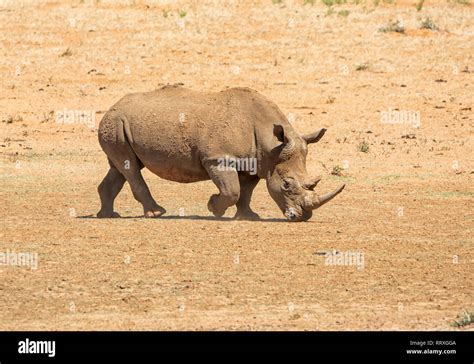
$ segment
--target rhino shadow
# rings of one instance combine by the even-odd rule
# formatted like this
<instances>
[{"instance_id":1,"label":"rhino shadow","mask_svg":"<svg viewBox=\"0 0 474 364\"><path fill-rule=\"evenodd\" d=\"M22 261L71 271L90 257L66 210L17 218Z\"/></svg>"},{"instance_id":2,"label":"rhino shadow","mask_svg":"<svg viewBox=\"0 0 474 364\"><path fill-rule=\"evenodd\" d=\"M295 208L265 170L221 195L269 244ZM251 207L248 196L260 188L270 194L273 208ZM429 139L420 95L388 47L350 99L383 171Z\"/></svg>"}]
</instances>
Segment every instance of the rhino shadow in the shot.
<instances>
[{"instance_id":1,"label":"rhino shadow","mask_svg":"<svg viewBox=\"0 0 474 364\"><path fill-rule=\"evenodd\" d=\"M178 215L164 215L154 219L159 220L190 220L213 221L234 221L257 222L288 222L288 220L283 218L261 218L258 220L253 221L249 220L236 220L230 217L201 216L197 215L180 216ZM137 215L135 216L123 216L116 219L145 219L144 215ZM94 215L90 214L90 215L77 216L76 218L83 219L99 219Z\"/></svg>"}]
</instances>

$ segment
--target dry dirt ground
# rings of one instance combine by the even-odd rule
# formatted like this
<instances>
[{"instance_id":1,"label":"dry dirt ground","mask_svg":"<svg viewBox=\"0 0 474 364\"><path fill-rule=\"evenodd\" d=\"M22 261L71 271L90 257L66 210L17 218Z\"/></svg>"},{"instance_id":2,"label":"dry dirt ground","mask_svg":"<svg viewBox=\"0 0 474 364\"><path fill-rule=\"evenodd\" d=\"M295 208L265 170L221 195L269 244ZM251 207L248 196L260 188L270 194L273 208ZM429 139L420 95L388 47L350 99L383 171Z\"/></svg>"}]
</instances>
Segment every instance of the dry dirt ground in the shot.
<instances>
[{"instance_id":1,"label":"dry dirt ground","mask_svg":"<svg viewBox=\"0 0 474 364\"><path fill-rule=\"evenodd\" d=\"M419 12L414 0L327 6L318 1L304 5L302 1L208 2L136 1L122 2L28 2L4 0L0 2L0 77L1 225L0 254L25 252L38 255L37 267L17 266L10 260L0 265L0 330L29 329L62 330L162 330L274 330L453 330L451 324L463 311L473 309L474 154L473 149L474 7L454 1L426 1ZM306 223L287 223L261 182L255 192L252 206L264 219L258 222L232 221L233 208L221 220L212 218L205 205L216 188L212 183L178 184L144 173L154 196L168 211L166 218L143 219L141 206L134 200L127 184L118 198L116 209L124 218L96 220L99 203L96 188L109 167L97 141L97 125L106 110L125 93L150 90L168 83L181 83L192 89L217 91L230 86L252 86L277 103L299 132L310 132L322 127L329 128L323 140L309 149L308 172L324 176L318 190L325 192L345 181L347 189ZM325 251L363 253L363 265L326 265ZM377 31L396 19L402 21L405 33ZM96 117L76 116L71 124L62 123L61 114L76 110ZM428 16L439 30L420 29L420 21Z\"/></svg>"}]
</instances>

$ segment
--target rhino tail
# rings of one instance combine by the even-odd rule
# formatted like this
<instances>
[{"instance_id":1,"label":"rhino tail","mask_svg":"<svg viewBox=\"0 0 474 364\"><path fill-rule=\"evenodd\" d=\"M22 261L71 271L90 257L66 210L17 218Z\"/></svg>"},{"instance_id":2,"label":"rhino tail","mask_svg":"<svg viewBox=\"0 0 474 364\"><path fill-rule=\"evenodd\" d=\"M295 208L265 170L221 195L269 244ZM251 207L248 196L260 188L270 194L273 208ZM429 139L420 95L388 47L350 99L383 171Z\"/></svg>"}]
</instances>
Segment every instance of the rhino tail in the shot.
<instances>
[{"instance_id":1,"label":"rhino tail","mask_svg":"<svg viewBox=\"0 0 474 364\"><path fill-rule=\"evenodd\" d=\"M127 118L122 114L119 118L119 125L117 125L117 138L120 143L126 144L137 160L140 169L144 167L144 163L140 159L136 153L134 149L134 141L129 122Z\"/></svg>"},{"instance_id":2,"label":"rhino tail","mask_svg":"<svg viewBox=\"0 0 474 364\"><path fill-rule=\"evenodd\" d=\"M130 125L127 118L124 116L120 116L119 119L119 124L117 130L117 135L118 139L121 143L125 143L130 145L131 149L134 142L133 137L131 131Z\"/></svg>"}]
</instances>

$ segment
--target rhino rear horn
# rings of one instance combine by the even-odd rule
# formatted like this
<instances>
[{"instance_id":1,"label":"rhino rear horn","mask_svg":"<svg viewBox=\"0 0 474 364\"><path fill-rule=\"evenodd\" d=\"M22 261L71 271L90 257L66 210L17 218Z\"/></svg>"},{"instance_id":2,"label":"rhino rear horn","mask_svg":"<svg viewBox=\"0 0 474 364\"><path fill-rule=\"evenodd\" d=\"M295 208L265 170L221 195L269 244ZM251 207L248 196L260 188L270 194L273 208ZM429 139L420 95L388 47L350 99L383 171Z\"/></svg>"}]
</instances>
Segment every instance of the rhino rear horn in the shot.
<instances>
[{"instance_id":1,"label":"rhino rear horn","mask_svg":"<svg viewBox=\"0 0 474 364\"><path fill-rule=\"evenodd\" d=\"M307 189L312 191L320 181L321 179L322 178L318 176L318 177L313 178L310 180L304 183L303 188Z\"/></svg>"},{"instance_id":2,"label":"rhino rear horn","mask_svg":"<svg viewBox=\"0 0 474 364\"><path fill-rule=\"evenodd\" d=\"M316 132L304 135L303 138L306 142L308 144L315 143L319 141L324 135L327 129L323 128Z\"/></svg>"}]
</instances>

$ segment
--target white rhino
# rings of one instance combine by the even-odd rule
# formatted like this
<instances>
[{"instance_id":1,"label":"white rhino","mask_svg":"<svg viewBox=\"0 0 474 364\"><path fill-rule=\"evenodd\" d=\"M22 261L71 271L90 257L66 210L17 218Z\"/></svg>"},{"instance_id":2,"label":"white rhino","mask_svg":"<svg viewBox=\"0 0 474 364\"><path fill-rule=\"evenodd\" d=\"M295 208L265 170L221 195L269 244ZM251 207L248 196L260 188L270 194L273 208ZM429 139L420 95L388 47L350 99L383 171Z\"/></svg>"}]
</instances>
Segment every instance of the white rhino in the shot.
<instances>
[{"instance_id":1,"label":"white rhino","mask_svg":"<svg viewBox=\"0 0 474 364\"><path fill-rule=\"evenodd\" d=\"M175 85L169 85L151 92L129 94L116 103L104 116L99 125L99 142L108 158L110 169L98 188L102 206L97 217L120 217L113 209L114 200L127 180L130 184L134 197L143 205L145 217L160 217L166 210L155 202L141 173L143 166L163 179L184 183L212 180L219 190L219 194L211 195L207 208L217 217L221 217L229 206L236 205L237 209L235 218L254 220L260 218L250 207L252 193L260 179L265 179L270 195L289 221L306 221L312 216L312 211L332 199L343 190L344 185L320 197L313 190L321 178L309 178L306 171L307 145L319 141L327 129L304 135L299 135L276 105L256 91L248 88L232 88L219 92L197 92Z\"/></svg>"}]
</instances>

